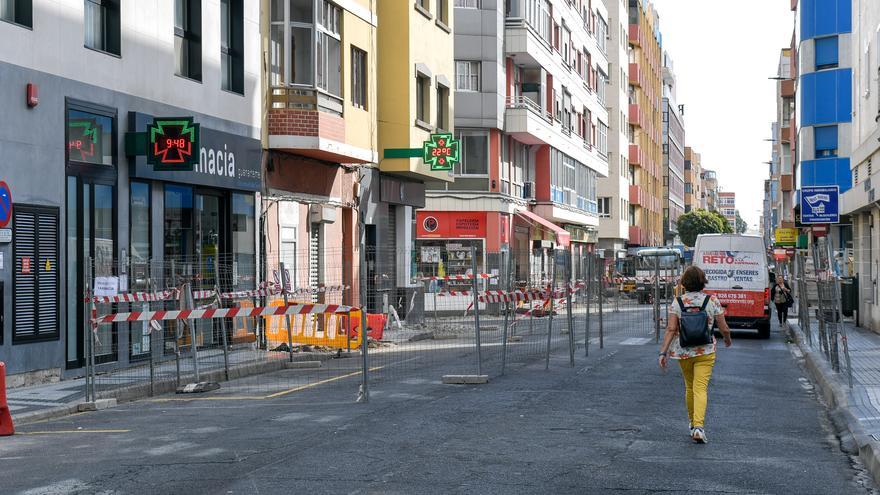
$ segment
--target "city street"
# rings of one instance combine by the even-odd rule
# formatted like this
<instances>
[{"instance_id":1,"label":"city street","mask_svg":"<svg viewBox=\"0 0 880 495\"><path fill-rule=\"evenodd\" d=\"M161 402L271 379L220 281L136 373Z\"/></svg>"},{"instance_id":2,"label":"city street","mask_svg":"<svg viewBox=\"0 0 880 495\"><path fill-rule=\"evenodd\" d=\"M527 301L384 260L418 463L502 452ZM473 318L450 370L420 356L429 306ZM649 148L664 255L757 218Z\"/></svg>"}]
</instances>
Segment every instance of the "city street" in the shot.
<instances>
[{"instance_id":1,"label":"city street","mask_svg":"<svg viewBox=\"0 0 880 495\"><path fill-rule=\"evenodd\" d=\"M242 397L229 394L244 387L236 382L196 401L170 396L124 404L116 408L21 426L16 436L0 440L0 485L5 493L650 493L875 493L860 466L837 446L824 410L777 328L768 342L746 333L735 335L735 347L721 351L712 382L707 427L709 445L693 445L687 434L680 373L674 368L664 374L657 369L653 339L632 339L621 329L610 328L605 350L594 349L586 360L579 352L575 369L569 368L567 352L556 351L548 372L540 360L514 367L485 386L443 386L425 370L391 374L373 385L369 404L354 403L355 384L318 386L275 397Z\"/></svg>"}]
</instances>

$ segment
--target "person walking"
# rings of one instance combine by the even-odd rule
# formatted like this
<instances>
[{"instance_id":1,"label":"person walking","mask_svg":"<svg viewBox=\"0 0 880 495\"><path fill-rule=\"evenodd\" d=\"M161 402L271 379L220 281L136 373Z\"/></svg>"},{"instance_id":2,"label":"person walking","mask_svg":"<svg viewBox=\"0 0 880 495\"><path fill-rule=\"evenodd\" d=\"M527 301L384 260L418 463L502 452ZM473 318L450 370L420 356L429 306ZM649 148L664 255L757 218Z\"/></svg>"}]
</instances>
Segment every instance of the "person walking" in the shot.
<instances>
[{"instance_id":1,"label":"person walking","mask_svg":"<svg viewBox=\"0 0 880 495\"><path fill-rule=\"evenodd\" d=\"M708 282L704 271L696 266L690 266L684 272L681 278L681 284L686 292L675 300L670 306L668 314L668 323L659 355L659 365L662 370L666 370L669 359L677 360L685 382L685 400L688 413L690 435L693 441L699 443L707 443L705 428L705 415L708 402L708 387L716 358L716 342L712 328L716 324L722 335L725 347L730 347L732 343L730 330L725 320L723 307L718 299L713 295L706 294L703 290Z\"/></svg>"},{"instance_id":2,"label":"person walking","mask_svg":"<svg viewBox=\"0 0 880 495\"><path fill-rule=\"evenodd\" d=\"M787 325L788 309L793 305L793 297L791 293L791 288L784 278L781 274L776 274L775 284L771 289L771 298L776 308L776 313L780 327Z\"/></svg>"}]
</instances>

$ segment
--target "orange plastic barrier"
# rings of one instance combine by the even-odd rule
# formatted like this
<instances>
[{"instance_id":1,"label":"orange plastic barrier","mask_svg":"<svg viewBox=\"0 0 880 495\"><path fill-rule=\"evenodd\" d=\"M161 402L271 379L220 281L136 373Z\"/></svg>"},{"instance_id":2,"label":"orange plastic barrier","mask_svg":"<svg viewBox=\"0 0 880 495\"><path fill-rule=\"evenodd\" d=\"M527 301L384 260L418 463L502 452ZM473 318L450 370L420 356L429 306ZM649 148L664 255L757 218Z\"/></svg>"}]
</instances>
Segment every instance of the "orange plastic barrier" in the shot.
<instances>
[{"instance_id":1,"label":"orange plastic barrier","mask_svg":"<svg viewBox=\"0 0 880 495\"><path fill-rule=\"evenodd\" d=\"M8 406L6 392L6 366L4 362L0 362L0 436L8 436L14 434L14 427L10 411Z\"/></svg>"},{"instance_id":2,"label":"orange plastic barrier","mask_svg":"<svg viewBox=\"0 0 880 495\"><path fill-rule=\"evenodd\" d=\"M387 321L387 316L384 314L373 314L367 313L367 320L368 336L375 340L382 340L384 335L384 331ZM354 312L350 324L350 330L353 338L357 338L359 334L360 322L360 314L358 313L356 319Z\"/></svg>"},{"instance_id":3,"label":"orange plastic barrier","mask_svg":"<svg viewBox=\"0 0 880 495\"><path fill-rule=\"evenodd\" d=\"M292 344L323 346L349 350L358 348L360 344L356 333L347 334L346 328L350 328L352 321L360 322L360 312L354 309L350 313L342 314L333 313L307 314L289 317L292 324ZM270 345L277 345L288 342L287 316L271 316L265 317L266 327L266 337ZM283 306L284 302L281 298L270 302L266 306ZM298 304L291 300L290 304Z\"/></svg>"}]
</instances>

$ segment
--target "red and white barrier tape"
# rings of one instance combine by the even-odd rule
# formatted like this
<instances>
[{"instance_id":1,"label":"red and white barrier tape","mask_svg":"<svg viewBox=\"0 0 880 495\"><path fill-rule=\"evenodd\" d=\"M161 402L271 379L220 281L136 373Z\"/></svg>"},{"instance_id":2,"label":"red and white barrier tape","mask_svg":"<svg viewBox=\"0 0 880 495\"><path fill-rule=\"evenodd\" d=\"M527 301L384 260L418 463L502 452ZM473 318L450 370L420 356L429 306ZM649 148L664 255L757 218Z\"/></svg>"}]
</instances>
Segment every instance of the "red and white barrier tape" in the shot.
<instances>
[{"instance_id":1,"label":"red and white barrier tape","mask_svg":"<svg viewBox=\"0 0 880 495\"><path fill-rule=\"evenodd\" d=\"M474 278L479 279L493 279L498 278L498 275L486 274L468 274L464 275L458 275L436 276L422 277L421 280L424 281L452 280L473 280Z\"/></svg>"},{"instance_id":2,"label":"red and white barrier tape","mask_svg":"<svg viewBox=\"0 0 880 495\"><path fill-rule=\"evenodd\" d=\"M115 296L94 296L85 300L88 302L103 303L157 302L177 299L181 293L178 287L155 292L138 292L123 294L119 294ZM272 282L260 284L260 288L252 290L233 291L220 293L220 299L240 299L258 297L268 297L282 294L281 287ZM350 286L326 286L311 288L301 288L286 292L290 295L297 295L347 290ZM216 298L216 291L212 289L192 291L194 301Z\"/></svg>"},{"instance_id":3,"label":"red and white barrier tape","mask_svg":"<svg viewBox=\"0 0 880 495\"><path fill-rule=\"evenodd\" d=\"M351 312L354 308L349 306L337 305L309 304L299 304L278 307L232 308L156 311L133 312L110 314L94 318L93 325L136 321L152 321L198 319L208 319L242 317L259 317L289 315L322 314L330 313L338 314Z\"/></svg>"}]
</instances>

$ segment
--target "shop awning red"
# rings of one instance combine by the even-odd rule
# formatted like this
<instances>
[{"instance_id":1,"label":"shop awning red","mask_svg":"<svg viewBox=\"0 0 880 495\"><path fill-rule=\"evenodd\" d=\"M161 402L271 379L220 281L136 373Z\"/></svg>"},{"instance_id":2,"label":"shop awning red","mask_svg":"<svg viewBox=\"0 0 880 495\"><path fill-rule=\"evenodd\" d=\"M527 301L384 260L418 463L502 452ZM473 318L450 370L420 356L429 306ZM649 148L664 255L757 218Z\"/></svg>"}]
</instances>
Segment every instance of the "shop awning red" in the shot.
<instances>
[{"instance_id":1,"label":"shop awning red","mask_svg":"<svg viewBox=\"0 0 880 495\"><path fill-rule=\"evenodd\" d=\"M555 234L557 244L561 247L568 247L570 243L570 233L563 228L546 219L543 218L527 210L517 210L516 214L531 223L537 224L543 228Z\"/></svg>"}]
</instances>

